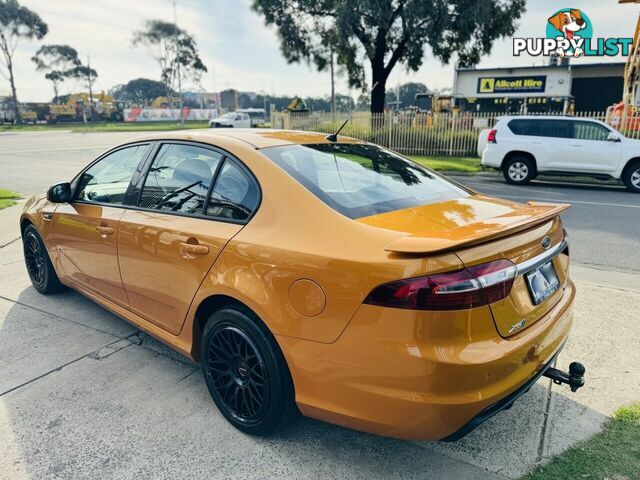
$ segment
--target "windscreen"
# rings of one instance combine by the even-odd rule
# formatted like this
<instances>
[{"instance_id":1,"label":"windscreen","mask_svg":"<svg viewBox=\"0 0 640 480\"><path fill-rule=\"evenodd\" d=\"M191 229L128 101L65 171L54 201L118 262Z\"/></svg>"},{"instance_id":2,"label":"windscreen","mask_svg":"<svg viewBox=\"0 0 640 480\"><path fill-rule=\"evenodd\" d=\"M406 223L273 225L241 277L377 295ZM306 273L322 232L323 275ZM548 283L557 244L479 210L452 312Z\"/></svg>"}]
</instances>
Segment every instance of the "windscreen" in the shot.
<instances>
[{"instance_id":1,"label":"windscreen","mask_svg":"<svg viewBox=\"0 0 640 480\"><path fill-rule=\"evenodd\" d=\"M422 167L396 154L373 145L363 144L312 144L310 145L295 145L265 148L260 151L281 167L325 203L344 215L353 219L468 196L469 192L431 173Z\"/></svg>"}]
</instances>

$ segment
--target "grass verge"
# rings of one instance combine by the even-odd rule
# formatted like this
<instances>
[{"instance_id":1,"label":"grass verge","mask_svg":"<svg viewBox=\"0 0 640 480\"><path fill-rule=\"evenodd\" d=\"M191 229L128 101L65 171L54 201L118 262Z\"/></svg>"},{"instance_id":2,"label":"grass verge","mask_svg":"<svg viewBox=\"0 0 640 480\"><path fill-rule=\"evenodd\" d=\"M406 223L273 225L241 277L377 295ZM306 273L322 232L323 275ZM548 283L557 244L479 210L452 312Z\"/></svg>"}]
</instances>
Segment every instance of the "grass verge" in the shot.
<instances>
[{"instance_id":1,"label":"grass verge","mask_svg":"<svg viewBox=\"0 0 640 480\"><path fill-rule=\"evenodd\" d=\"M539 468L522 479L529 480L586 479L598 479L627 480L640 478L640 402L631 406L620 408L606 424L604 430L590 439L580 443L556 457L548 464Z\"/></svg>"},{"instance_id":2,"label":"grass verge","mask_svg":"<svg viewBox=\"0 0 640 480\"><path fill-rule=\"evenodd\" d=\"M15 205L17 199L21 198L19 194L0 188L0 210L11 206Z\"/></svg>"},{"instance_id":3,"label":"grass verge","mask_svg":"<svg viewBox=\"0 0 640 480\"><path fill-rule=\"evenodd\" d=\"M467 157L456 157L434 156L409 156L412 160L426 167L436 171L445 171L460 172L473 173L482 171L481 163L479 158Z\"/></svg>"}]
</instances>

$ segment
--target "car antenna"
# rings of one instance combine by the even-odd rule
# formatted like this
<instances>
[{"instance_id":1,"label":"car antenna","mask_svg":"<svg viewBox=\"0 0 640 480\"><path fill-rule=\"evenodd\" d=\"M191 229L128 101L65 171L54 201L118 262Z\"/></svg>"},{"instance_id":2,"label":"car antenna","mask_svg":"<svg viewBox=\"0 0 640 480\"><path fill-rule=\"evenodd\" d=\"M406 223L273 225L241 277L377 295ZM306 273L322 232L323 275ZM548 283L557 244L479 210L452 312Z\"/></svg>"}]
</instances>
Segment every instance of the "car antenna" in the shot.
<instances>
[{"instance_id":1,"label":"car antenna","mask_svg":"<svg viewBox=\"0 0 640 480\"><path fill-rule=\"evenodd\" d=\"M328 135L325 137L327 141L336 142L338 141L338 135L342 130L347 123L348 123L349 119L348 119L344 121L344 122L336 132Z\"/></svg>"}]
</instances>

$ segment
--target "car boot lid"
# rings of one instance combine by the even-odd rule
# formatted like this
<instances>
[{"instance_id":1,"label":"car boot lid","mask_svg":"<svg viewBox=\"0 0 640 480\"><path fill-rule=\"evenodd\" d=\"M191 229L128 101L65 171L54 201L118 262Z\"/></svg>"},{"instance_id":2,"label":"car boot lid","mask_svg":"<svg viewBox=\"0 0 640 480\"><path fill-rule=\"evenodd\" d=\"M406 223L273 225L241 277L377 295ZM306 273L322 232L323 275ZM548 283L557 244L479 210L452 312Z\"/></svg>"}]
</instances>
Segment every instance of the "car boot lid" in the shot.
<instances>
[{"instance_id":1,"label":"car boot lid","mask_svg":"<svg viewBox=\"0 0 640 480\"><path fill-rule=\"evenodd\" d=\"M458 201L458 207L465 206L469 207L467 214L468 221L458 221L459 226L452 228L445 222L433 220L441 228L431 228L424 232L414 233L398 238L385 246L385 250L390 252L414 254L427 254L440 252L483 243L510 235L530 228L553 218L569 208L570 204L558 204L535 202L524 204L497 201L488 197L480 196L472 196L462 202ZM494 207L500 203L504 207L501 215L485 217L477 213L478 207L485 203L491 203ZM459 216L460 212L452 212L446 220Z\"/></svg>"}]
</instances>

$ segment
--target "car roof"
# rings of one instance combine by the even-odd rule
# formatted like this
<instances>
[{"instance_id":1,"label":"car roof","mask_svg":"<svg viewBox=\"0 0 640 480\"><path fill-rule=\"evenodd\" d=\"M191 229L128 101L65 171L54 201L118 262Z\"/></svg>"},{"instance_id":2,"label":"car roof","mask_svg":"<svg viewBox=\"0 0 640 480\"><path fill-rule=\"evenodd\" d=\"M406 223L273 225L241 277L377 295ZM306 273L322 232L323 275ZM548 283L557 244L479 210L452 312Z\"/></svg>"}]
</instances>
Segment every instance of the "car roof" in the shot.
<instances>
[{"instance_id":1,"label":"car roof","mask_svg":"<svg viewBox=\"0 0 640 480\"><path fill-rule=\"evenodd\" d=\"M277 146L303 144L334 143L326 139L327 133L271 129L261 129L210 128L206 129L197 129L168 132L160 132L144 136L139 140L174 140L197 141L216 145L216 140L222 140L235 139L249 144L253 147L258 149ZM364 143L349 137L339 136L339 143Z\"/></svg>"},{"instance_id":2,"label":"car roof","mask_svg":"<svg viewBox=\"0 0 640 480\"><path fill-rule=\"evenodd\" d=\"M506 115L498 118L505 121L516 119L533 120L562 120L585 121L592 121L599 122L599 120L586 117L579 117L567 115Z\"/></svg>"}]
</instances>

